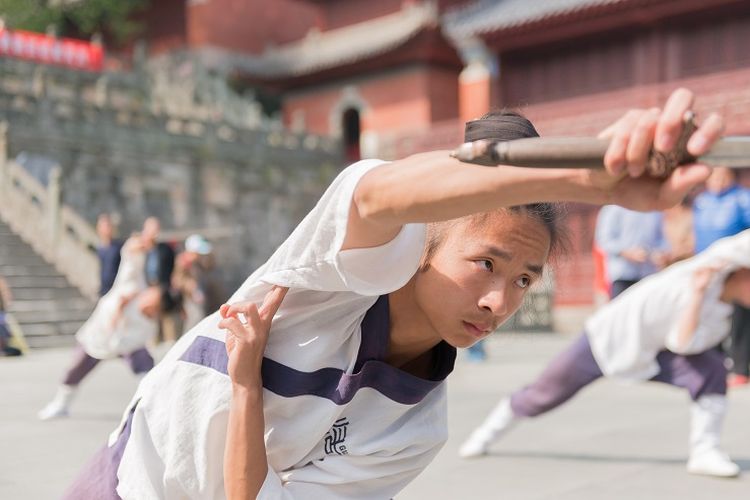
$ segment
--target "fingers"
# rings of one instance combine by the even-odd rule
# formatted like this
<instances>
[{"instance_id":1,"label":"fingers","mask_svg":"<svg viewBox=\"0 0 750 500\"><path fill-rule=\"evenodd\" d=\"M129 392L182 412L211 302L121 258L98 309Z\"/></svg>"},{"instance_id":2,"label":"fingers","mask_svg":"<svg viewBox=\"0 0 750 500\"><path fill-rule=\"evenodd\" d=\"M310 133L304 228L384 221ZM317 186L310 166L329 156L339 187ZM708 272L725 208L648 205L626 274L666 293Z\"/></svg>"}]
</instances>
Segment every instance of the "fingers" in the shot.
<instances>
[{"instance_id":1,"label":"fingers","mask_svg":"<svg viewBox=\"0 0 750 500\"><path fill-rule=\"evenodd\" d=\"M246 301L248 302L240 302L233 304L225 304L220 308L220 312L225 319L230 317L237 318L241 313L248 323L256 322L256 323L260 321L257 305L253 302ZM224 306L228 306L225 309Z\"/></svg>"},{"instance_id":2,"label":"fingers","mask_svg":"<svg viewBox=\"0 0 750 500\"><path fill-rule=\"evenodd\" d=\"M227 303L220 305L219 311L222 318L226 318L228 316L229 304L225 304Z\"/></svg>"},{"instance_id":3,"label":"fingers","mask_svg":"<svg viewBox=\"0 0 750 500\"><path fill-rule=\"evenodd\" d=\"M219 328L227 329L240 338L246 336L248 332L248 327L253 330L258 331L262 329L266 330L270 327L271 321L278 310L289 288L273 285L270 290L263 299L263 303L260 308L253 302L238 302L235 304L222 304L219 308L219 313L222 318L219 322ZM243 315L247 323L243 323L240 319L240 314Z\"/></svg>"},{"instance_id":4,"label":"fingers","mask_svg":"<svg viewBox=\"0 0 750 500\"><path fill-rule=\"evenodd\" d=\"M657 108L651 108L640 116L634 130L632 131L629 143L627 144L626 157L629 175L636 177L641 175L645 171L651 149L651 145L659 118L660 110Z\"/></svg>"},{"instance_id":5,"label":"fingers","mask_svg":"<svg viewBox=\"0 0 750 500\"><path fill-rule=\"evenodd\" d=\"M274 316L278 310L289 288L274 285L271 290L267 293L259 310L259 315L262 321L270 321Z\"/></svg>"},{"instance_id":6,"label":"fingers","mask_svg":"<svg viewBox=\"0 0 750 500\"><path fill-rule=\"evenodd\" d=\"M257 315L263 318L270 319L276 314L289 288L273 285L270 291L266 294L259 309L254 302L248 301L240 302L232 304L224 304L220 307L219 312L222 317L235 316L238 314L250 315Z\"/></svg>"},{"instance_id":7,"label":"fingers","mask_svg":"<svg viewBox=\"0 0 750 500\"><path fill-rule=\"evenodd\" d=\"M617 175L625 172L632 177L637 177L646 173L651 149L665 153L673 151L683 131L685 118L694 105L694 94L683 87L674 91L668 99L662 112L656 108L646 110L631 110L616 122L602 132L598 137L611 139L603 162L610 174ZM724 129L723 119L713 112L693 134L687 144L688 152L694 156L699 156L707 152L721 135ZM682 188L682 182L690 180L695 173L691 173L671 188Z\"/></svg>"},{"instance_id":8,"label":"fingers","mask_svg":"<svg viewBox=\"0 0 750 500\"><path fill-rule=\"evenodd\" d=\"M626 166L627 158L626 156L628 144L630 140L632 132L639 120L642 113L642 110L630 110L619 120L605 131L610 137L610 143L605 154L604 162L606 167L609 172L615 175L620 174Z\"/></svg>"},{"instance_id":9,"label":"fingers","mask_svg":"<svg viewBox=\"0 0 750 500\"><path fill-rule=\"evenodd\" d=\"M696 157L706 153L717 139L721 136L724 130L724 122L721 116L716 113L712 113L693 134L688 142L687 147L689 153Z\"/></svg>"},{"instance_id":10,"label":"fingers","mask_svg":"<svg viewBox=\"0 0 750 500\"><path fill-rule=\"evenodd\" d=\"M247 339L251 332L259 332L264 330L258 313L257 306L251 302L242 302L234 304L223 304L219 310L220 314L223 319L218 324L219 328L228 329L237 339ZM245 323L239 318L242 313Z\"/></svg>"},{"instance_id":11,"label":"fingers","mask_svg":"<svg viewBox=\"0 0 750 500\"><path fill-rule=\"evenodd\" d=\"M217 325L222 329L229 330L236 338L241 339L248 337L248 331L245 326L238 318L234 317L229 317L221 320Z\"/></svg>"},{"instance_id":12,"label":"fingers","mask_svg":"<svg viewBox=\"0 0 750 500\"><path fill-rule=\"evenodd\" d=\"M694 96L692 92L683 88L679 88L672 93L668 99L663 111L660 117L655 131L654 144L654 148L658 151L666 153L672 151L675 147L682 130L685 114L692 108L694 100Z\"/></svg>"}]
</instances>

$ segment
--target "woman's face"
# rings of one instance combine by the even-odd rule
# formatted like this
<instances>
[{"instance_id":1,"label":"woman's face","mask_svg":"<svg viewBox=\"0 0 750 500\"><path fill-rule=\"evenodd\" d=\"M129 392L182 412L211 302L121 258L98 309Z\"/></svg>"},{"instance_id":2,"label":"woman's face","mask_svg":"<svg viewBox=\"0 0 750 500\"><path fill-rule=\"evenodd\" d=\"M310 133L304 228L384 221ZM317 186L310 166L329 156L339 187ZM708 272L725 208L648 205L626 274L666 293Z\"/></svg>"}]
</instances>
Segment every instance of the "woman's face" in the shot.
<instances>
[{"instance_id":1,"label":"woman's face","mask_svg":"<svg viewBox=\"0 0 750 500\"><path fill-rule=\"evenodd\" d=\"M494 212L481 222L461 222L446 230L441 244L435 252L429 266L417 275L414 286L417 305L424 313L431 326L443 340L456 347L467 347L486 337L513 314L519 307L530 286L539 280L549 252L551 241L549 232L542 222L524 213Z\"/></svg>"}]
</instances>

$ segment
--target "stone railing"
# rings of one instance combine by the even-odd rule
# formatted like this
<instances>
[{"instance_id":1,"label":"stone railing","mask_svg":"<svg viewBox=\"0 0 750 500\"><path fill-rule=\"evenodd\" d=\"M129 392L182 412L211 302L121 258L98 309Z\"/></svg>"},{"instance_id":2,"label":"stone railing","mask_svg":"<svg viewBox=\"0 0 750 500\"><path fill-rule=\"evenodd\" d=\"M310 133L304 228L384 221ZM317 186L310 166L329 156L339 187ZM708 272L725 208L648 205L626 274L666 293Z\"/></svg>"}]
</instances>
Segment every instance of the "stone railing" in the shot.
<instances>
[{"instance_id":1,"label":"stone railing","mask_svg":"<svg viewBox=\"0 0 750 500\"><path fill-rule=\"evenodd\" d=\"M99 265L95 250L97 236L92 226L71 209L60 202L60 180L61 170L59 166L53 168L50 172L48 186L44 186L16 162L8 159L6 137L7 123L0 123L0 201L0 218L38 253L49 262L88 298L94 300L98 294Z\"/></svg>"}]
</instances>

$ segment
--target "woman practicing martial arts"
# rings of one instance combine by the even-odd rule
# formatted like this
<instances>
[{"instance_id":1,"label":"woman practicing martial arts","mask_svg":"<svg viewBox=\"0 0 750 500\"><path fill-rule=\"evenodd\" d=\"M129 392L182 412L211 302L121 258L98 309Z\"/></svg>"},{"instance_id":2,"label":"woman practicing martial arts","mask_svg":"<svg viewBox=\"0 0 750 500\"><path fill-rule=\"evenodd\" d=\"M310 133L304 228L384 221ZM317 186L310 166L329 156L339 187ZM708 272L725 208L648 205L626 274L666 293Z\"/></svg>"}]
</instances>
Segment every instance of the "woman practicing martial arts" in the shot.
<instances>
[{"instance_id":1,"label":"woman practicing martial arts","mask_svg":"<svg viewBox=\"0 0 750 500\"><path fill-rule=\"evenodd\" d=\"M460 163L444 151L425 153L390 163L362 160L342 172L303 221L262 267L250 276L226 305L187 333L141 383L111 440L71 487L66 498L183 499L257 498L314 499L391 499L431 462L447 438L445 377L452 371L457 347L467 347L488 335L518 308L528 288L538 279L558 237L554 206L545 202L564 200L594 203L620 203L647 210L673 204L710 174L705 166L682 167L666 180L641 175L652 143L661 151L671 151L681 130L683 114L692 104L691 92L676 90L662 111L630 112L606 132L613 138L605 160L609 171L495 168ZM495 115L467 124L467 139L504 140L537 135L531 123L517 115ZM721 132L721 119L714 115L706 120L688 144L694 154L707 150Z\"/></svg>"},{"instance_id":2,"label":"woman practicing martial arts","mask_svg":"<svg viewBox=\"0 0 750 500\"><path fill-rule=\"evenodd\" d=\"M142 233L129 237L121 251L121 261L112 287L98 302L92 314L76 334L77 345L75 351L75 357L53 399L37 415L43 420L68 416L70 403L81 381L103 360L118 357L127 359L135 375L143 375L155 366L153 358L146 348L147 343L156 335L158 328L156 319L159 313L161 292L159 287L148 287L144 270L146 254L154 245L160 227L156 219L146 219Z\"/></svg>"},{"instance_id":3,"label":"woman practicing martial arts","mask_svg":"<svg viewBox=\"0 0 750 500\"><path fill-rule=\"evenodd\" d=\"M467 458L485 454L490 444L519 421L545 413L564 403L582 388L603 376L633 381L648 380L666 383L687 389L693 402L691 411L690 456L687 466L689 472L730 478L739 474L739 469L719 447L720 433L726 410L726 369L723 355L714 349L730 332L733 304L750 305L750 229L737 235L722 239L695 257L677 263L637 283L602 308L586 322L583 335L570 347L555 358L536 381L502 400L462 446L459 453Z\"/></svg>"}]
</instances>

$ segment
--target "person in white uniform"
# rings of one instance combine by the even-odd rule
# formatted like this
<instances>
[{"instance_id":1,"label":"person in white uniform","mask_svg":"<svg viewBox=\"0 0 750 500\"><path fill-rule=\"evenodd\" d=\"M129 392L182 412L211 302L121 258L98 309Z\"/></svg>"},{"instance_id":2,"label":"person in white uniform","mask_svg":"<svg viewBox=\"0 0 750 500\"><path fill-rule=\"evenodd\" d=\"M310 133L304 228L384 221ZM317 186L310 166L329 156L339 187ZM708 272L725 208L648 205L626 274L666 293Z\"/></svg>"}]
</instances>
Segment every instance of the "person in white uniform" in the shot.
<instances>
[{"instance_id":1,"label":"person in white uniform","mask_svg":"<svg viewBox=\"0 0 750 500\"><path fill-rule=\"evenodd\" d=\"M185 335L140 385L111 440L68 490L64 498L181 499L259 498L264 499L391 499L431 462L447 438L445 377L452 371L457 347L466 347L487 336L517 309L530 285L537 281L557 238L554 200L622 203L645 210L673 204L710 173L705 166L683 167L667 180L641 176L654 136L659 150L671 150L693 95L682 89L671 97L664 111L631 112L609 130L613 142L605 160L610 171L536 170L463 164L442 151L421 154L390 163L367 159L343 170L312 211L262 267L253 273L220 311L208 317ZM467 139L501 140L537 135L530 122L517 115L496 114L467 124ZM720 117L709 117L690 141L693 154L709 148L722 129ZM475 142L477 153L486 154L488 142ZM268 304L257 311L265 296Z\"/></svg>"},{"instance_id":2,"label":"person in white uniform","mask_svg":"<svg viewBox=\"0 0 750 500\"><path fill-rule=\"evenodd\" d=\"M690 456L687 466L688 472L725 477L737 476L740 470L720 448L720 433L726 410L726 369L723 355L714 348L729 334L734 303L750 305L750 229L737 235L720 240L698 255L675 264L638 282L602 308L586 322L582 336L569 348L556 357L533 383L503 399L461 447L460 454L466 458L485 454L489 446L519 421L545 413L564 403L585 386L603 376L628 381L658 381L687 389L693 401L691 411Z\"/></svg>"},{"instance_id":3,"label":"person in white uniform","mask_svg":"<svg viewBox=\"0 0 750 500\"><path fill-rule=\"evenodd\" d=\"M142 232L129 238L121 249L121 260L112 288L100 298L92 314L76 334L77 343L73 362L67 371L54 397L37 415L42 421L68 416L70 405L80 383L97 366L100 361L120 357L126 359L135 374L141 376L154 367L154 361L146 346L158 331L157 319L160 307L160 292L158 288L147 286L144 268L146 252L153 246L160 227L154 219L146 219Z\"/></svg>"}]
</instances>

